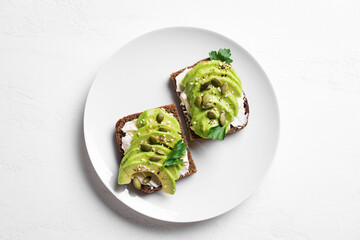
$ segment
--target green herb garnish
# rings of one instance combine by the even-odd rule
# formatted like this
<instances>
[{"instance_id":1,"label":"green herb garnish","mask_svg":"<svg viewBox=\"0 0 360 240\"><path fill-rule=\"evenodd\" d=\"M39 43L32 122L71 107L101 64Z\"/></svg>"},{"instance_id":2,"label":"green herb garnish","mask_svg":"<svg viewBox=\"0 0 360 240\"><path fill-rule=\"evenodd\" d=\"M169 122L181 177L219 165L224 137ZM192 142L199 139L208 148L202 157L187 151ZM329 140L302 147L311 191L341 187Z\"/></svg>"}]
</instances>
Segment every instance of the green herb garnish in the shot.
<instances>
[{"instance_id":1,"label":"green herb garnish","mask_svg":"<svg viewBox=\"0 0 360 240\"><path fill-rule=\"evenodd\" d=\"M163 167L164 166L171 166L184 163L182 159L180 159L184 154L187 148L187 147L186 143L181 140L179 140L175 145L174 147L168 156L168 157L164 163Z\"/></svg>"},{"instance_id":2,"label":"green herb garnish","mask_svg":"<svg viewBox=\"0 0 360 240\"><path fill-rule=\"evenodd\" d=\"M220 140L220 141L224 140L226 133L227 125L223 126L217 125L219 126L213 127L211 128L209 133L208 136L208 137L213 139L216 140Z\"/></svg>"},{"instance_id":3,"label":"green herb garnish","mask_svg":"<svg viewBox=\"0 0 360 240\"><path fill-rule=\"evenodd\" d=\"M219 60L228 64L229 64L234 61L230 58L231 54L230 49L219 49L218 52L214 51L211 51L209 54L210 59L213 60Z\"/></svg>"}]
</instances>

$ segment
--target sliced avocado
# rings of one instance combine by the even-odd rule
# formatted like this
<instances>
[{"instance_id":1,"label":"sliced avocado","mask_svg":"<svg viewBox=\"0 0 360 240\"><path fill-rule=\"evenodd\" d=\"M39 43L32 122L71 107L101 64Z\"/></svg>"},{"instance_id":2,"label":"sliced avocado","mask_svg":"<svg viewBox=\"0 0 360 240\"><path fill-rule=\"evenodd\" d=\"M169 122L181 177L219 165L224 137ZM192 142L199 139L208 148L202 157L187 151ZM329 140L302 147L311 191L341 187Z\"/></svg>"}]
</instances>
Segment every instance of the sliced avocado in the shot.
<instances>
[{"instance_id":1,"label":"sliced avocado","mask_svg":"<svg viewBox=\"0 0 360 240\"><path fill-rule=\"evenodd\" d=\"M196 106L195 102L196 98L198 95L202 96L206 94L207 93L210 95L209 102L215 103L215 106L218 110L220 112L224 110L228 111L235 116L238 114L238 104L237 100L235 96L231 94L224 98L221 93L218 89L210 89L210 90L202 92L196 92L195 91L194 96L189 96L190 100L190 101L194 107L198 108L200 110L204 110L202 109L202 105L198 107ZM189 114L194 115L193 109L190 110L192 110Z\"/></svg>"},{"instance_id":2,"label":"sliced avocado","mask_svg":"<svg viewBox=\"0 0 360 240\"><path fill-rule=\"evenodd\" d=\"M171 151L170 149L161 145L152 145L153 149L153 151L149 152L148 156L158 155L159 156L167 156ZM123 165L134 156L138 154L145 152L141 150L140 147L138 148L134 148L130 150L128 150L124 156L121 161L121 165ZM156 152L160 150L162 151L166 154L165 155L159 154Z\"/></svg>"},{"instance_id":3,"label":"sliced avocado","mask_svg":"<svg viewBox=\"0 0 360 240\"><path fill-rule=\"evenodd\" d=\"M229 82L232 82L236 87L240 88L241 91L242 89L241 83L238 76L235 71L234 72L232 67L232 69L225 72L223 70L216 68L215 68L211 75L213 75L210 77L215 77L220 79L221 80L225 80Z\"/></svg>"},{"instance_id":4,"label":"sliced avocado","mask_svg":"<svg viewBox=\"0 0 360 240\"><path fill-rule=\"evenodd\" d=\"M150 174L154 174L161 183L163 191L173 195L176 189L175 184L175 180L179 179L179 171L182 165L178 164L169 166L164 166L164 163L177 142L183 139L180 134L181 130L179 123L175 117L167 112L163 109L149 109L151 110L144 111L138 118L136 122L138 129L132 138L132 141L129 149L124 154L120 167L118 179L118 184L125 184L130 183L135 174L139 173ZM136 184L137 188L140 184Z\"/></svg>"},{"instance_id":5,"label":"sliced avocado","mask_svg":"<svg viewBox=\"0 0 360 240\"><path fill-rule=\"evenodd\" d=\"M121 184L126 184L130 183L133 175L139 172L148 172L153 173L157 176L161 183L162 187L162 191L169 194L174 194L176 190L175 180L170 172L165 168L155 163L142 163L141 165L137 163L132 164L128 165L125 167L121 167L120 170L118 178L118 184L123 185Z\"/></svg>"},{"instance_id":6,"label":"sliced avocado","mask_svg":"<svg viewBox=\"0 0 360 240\"><path fill-rule=\"evenodd\" d=\"M156 161L159 163L163 164L164 162L171 150L163 146L159 145L154 145L153 147L155 151L149 151L151 152L145 152L139 149L135 148L131 150L130 150L129 154L125 155L123 159L122 160L121 165L123 166L134 161L141 161L139 160L143 159L143 161L148 161L151 157L156 156L160 157L163 159ZM167 155L161 155L154 152L159 149L163 150L166 154Z\"/></svg>"},{"instance_id":7,"label":"sliced avocado","mask_svg":"<svg viewBox=\"0 0 360 240\"><path fill-rule=\"evenodd\" d=\"M221 62L217 60L211 60L198 63L194 68L187 73L181 83L185 88L185 93L189 102L190 108L189 113L191 116L192 130L198 135L204 138L209 138L208 135L212 127L217 127L220 123L220 116L224 111L226 120L224 125L226 125L228 130L230 124L238 114L239 106L237 99L242 96L242 88L240 78L232 66ZM208 94L210 96L207 101L207 105L203 102L204 98L203 97Z\"/></svg>"},{"instance_id":8,"label":"sliced avocado","mask_svg":"<svg viewBox=\"0 0 360 240\"><path fill-rule=\"evenodd\" d=\"M200 136L207 136L209 133L211 127L215 127L219 125L219 121L217 120L210 120L207 116L207 112L203 111L195 115L194 116L192 119L192 125L197 131L196 133Z\"/></svg>"},{"instance_id":9,"label":"sliced avocado","mask_svg":"<svg viewBox=\"0 0 360 240\"><path fill-rule=\"evenodd\" d=\"M170 126L162 124L156 124L154 125L147 125L139 129L134 133L133 140L137 139L139 136L144 135L148 133L155 132L153 131L167 132L175 136L179 135L178 134L177 130L173 128Z\"/></svg>"},{"instance_id":10,"label":"sliced avocado","mask_svg":"<svg viewBox=\"0 0 360 240\"><path fill-rule=\"evenodd\" d=\"M226 68L222 69L223 64L218 61L206 61L198 63L193 69L192 69L188 72L182 81L183 86L187 86L189 82L192 82L197 80L201 80L204 78L208 78L209 76L216 77L222 77L226 78L231 81L233 81L235 85L241 89L241 82L239 77L235 70L230 65L226 65Z\"/></svg>"},{"instance_id":11,"label":"sliced avocado","mask_svg":"<svg viewBox=\"0 0 360 240\"><path fill-rule=\"evenodd\" d=\"M164 156L164 159L155 162L149 160L151 156L155 156L155 154L136 154L138 155L132 157L124 164L120 166L120 170L129 167L127 166L135 165L133 164L141 165L149 163L167 169L174 180L178 180L179 176L179 171L181 168L180 164L169 166L163 167L163 164L166 159L166 156ZM180 169L178 169L179 167L180 165Z\"/></svg>"},{"instance_id":12,"label":"sliced avocado","mask_svg":"<svg viewBox=\"0 0 360 240\"><path fill-rule=\"evenodd\" d=\"M157 155L153 152L144 152L139 149L135 148L131 150L130 150L129 154L125 155L121 162L120 166L125 166L129 164L132 164L136 159L136 162L148 162L148 159L152 156Z\"/></svg>"},{"instance_id":13,"label":"sliced avocado","mask_svg":"<svg viewBox=\"0 0 360 240\"><path fill-rule=\"evenodd\" d=\"M127 155L130 156L126 158L124 162L121 163L120 168L125 168L129 166L130 165L139 164L137 165L148 163L154 164L162 167L167 158L167 155L161 155L157 154L154 152L141 152L135 153L136 150L132 152L134 153ZM171 166L167 166L166 168L170 173L171 174L173 179L176 180L179 178L179 171L181 168L181 166L179 170L178 167L181 165L179 164ZM160 157L160 160L152 160L152 157ZM159 145L160 146L155 146L159 148L160 148L164 149L165 148ZM171 150L167 149L168 153L169 152Z\"/></svg>"},{"instance_id":14,"label":"sliced avocado","mask_svg":"<svg viewBox=\"0 0 360 240\"><path fill-rule=\"evenodd\" d=\"M142 135L137 138L132 142L130 147L128 151L134 148L138 148L139 147L141 143L149 143L149 139L151 135L152 136L155 137L158 141L160 145L168 146L169 148L173 148L176 143L177 142L182 139L180 135L178 134L174 135L170 133L163 132L157 131L153 131L153 132Z\"/></svg>"},{"instance_id":15,"label":"sliced avocado","mask_svg":"<svg viewBox=\"0 0 360 240\"><path fill-rule=\"evenodd\" d=\"M197 92L195 96L208 93L210 94L209 103L215 104L213 108L206 110L203 109L203 106L196 106L194 102L192 105L194 106L191 109L190 113L192 117L191 122L192 120L192 125L197 131L196 133L200 136L204 137L208 136L209 132L210 132L210 128L215 127L219 125L219 118L221 113L225 111L226 120L226 124L230 123L234 120L234 116L238 115L238 103L235 96L231 94L225 98L221 97L221 93L216 89L211 89L203 92ZM208 110L212 112L216 115L216 119L209 119L207 115Z\"/></svg>"},{"instance_id":16,"label":"sliced avocado","mask_svg":"<svg viewBox=\"0 0 360 240\"><path fill-rule=\"evenodd\" d=\"M240 87L233 81L228 78L224 77L216 77L216 75L209 75L204 79L197 82L195 81L191 81L186 87L185 93L189 96L190 95L192 95L192 93L200 92L204 93L206 91L200 91L201 85L204 83L211 81L211 79L215 77L220 80L221 84L225 83L226 81L228 84L230 94L231 93L236 97L240 97L242 93L242 91ZM210 90L215 89L219 90L218 89L210 84L209 87Z\"/></svg>"},{"instance_id":17,"label":"sliced avocado","mask_svg":"<svg viewBox=\"0 0 360 240\"><path fill-rule=\"evenodd\" d=\"M179 123L175 117L164 110L165 109L158 108L154 109L150 109L143 112L139 117L136 122L136 125L140 128L146 125L164 124L174 129L178 132L181 132ZM162 121L160 122L157 121L157 116L160 112L164 117Z\"/></svg>"}]
</instances>

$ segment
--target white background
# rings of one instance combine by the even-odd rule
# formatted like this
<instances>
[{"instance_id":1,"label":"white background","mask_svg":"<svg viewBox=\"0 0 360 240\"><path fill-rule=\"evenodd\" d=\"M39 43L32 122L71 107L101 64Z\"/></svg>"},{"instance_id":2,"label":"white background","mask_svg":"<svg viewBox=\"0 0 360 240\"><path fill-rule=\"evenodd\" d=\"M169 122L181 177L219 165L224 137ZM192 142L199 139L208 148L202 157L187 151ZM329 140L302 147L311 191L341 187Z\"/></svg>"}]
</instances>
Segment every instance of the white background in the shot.
<instances>
[{"instance_id":1,"label":"white background","mask_svg":"<svg viewBox=\"0 0 360 240\"><path fill-rule=\"evenodd\" d=\"M360 1L258 1L143 1L137 4L133 1L54 1L1 0L0 8L0 239L203 239L246 239L263 240L360 239ZM259 189L245 202L225 215L203 222L187 224L174 224L157 221L140 215L122 204L106 189L97 176L90 162L84 145L82 123L85 100L92 81L102 65L117 49L135 37L155 29L179 25L200 27L219 32L238 42L256 58L269 76L278 98L281 118L281 130L279 146L273 165Z\"/></svg>"}]
</instances>

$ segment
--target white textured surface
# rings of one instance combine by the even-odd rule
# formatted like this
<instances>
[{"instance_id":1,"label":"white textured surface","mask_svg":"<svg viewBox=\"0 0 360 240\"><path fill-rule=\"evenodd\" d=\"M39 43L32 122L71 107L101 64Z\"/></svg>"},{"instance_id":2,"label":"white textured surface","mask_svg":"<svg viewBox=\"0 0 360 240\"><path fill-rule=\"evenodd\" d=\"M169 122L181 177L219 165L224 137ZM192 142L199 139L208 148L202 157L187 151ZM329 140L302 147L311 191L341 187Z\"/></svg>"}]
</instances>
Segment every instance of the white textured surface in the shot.
<instances>
[{"instance_id":1,"label":"white textured surface","mask_svg":"<svg viewBox=\"0 0 360 240\"><path fill-rule=\"evenodd\" d=\"M360 1L339 1L248 1L183 1L176 3L168 1L144 1L140 4L117 1L7 1L0 1L0 205L0 239L173 239L262 239L292 239L296 240L325 239L360 239L360 46ZM122 45L140 34L157 28L184 25L202 27L222 33L239 42L260 62L272 82L278 97L281 116L281 137L276 159L265 180L256 193L243 204L227 214L208 221L190 224L168 224L143 217L119 203L100 182L89 161L83 142L82 121L85 98L96 73L107 58Z\"/></svg>"}]
</instances>

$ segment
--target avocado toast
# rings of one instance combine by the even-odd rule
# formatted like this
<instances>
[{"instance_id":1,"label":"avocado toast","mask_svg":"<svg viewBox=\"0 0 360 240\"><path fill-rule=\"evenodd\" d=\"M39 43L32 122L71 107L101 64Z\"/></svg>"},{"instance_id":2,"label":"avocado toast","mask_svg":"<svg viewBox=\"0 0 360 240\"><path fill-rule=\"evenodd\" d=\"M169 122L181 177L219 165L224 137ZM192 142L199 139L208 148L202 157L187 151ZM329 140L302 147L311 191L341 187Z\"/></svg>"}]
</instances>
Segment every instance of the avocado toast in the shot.
<instances>
[{"instance_id":1,"label":"avocado toast","mask_svg":"<svg viewBox=\"0 0 360 240\"><path fill-rule=\"evenodd\" d=\"M133 114L120 119L116 124L115 132L118 148L121 158L121 162L119 171L118 184L127 184L133 181L134 187L146 193L151 193L160 190L170 194L174 194L176 190L175 181L190 175L197 171L181 127L175 103L139 113Z\"/></svg>"},{"instance_id":2,"label":"avocado toast","mask_svg":"<svg viewBox=\"0 0 360 240\"><path fill-rule=\"evenodd\" d=\"M210 57L199 61L193 65L182 69L170 75L172 81L185 119L189 134L189 139L193 141L210 138L213 139L223 140L226 134L234 133L244 128L248 124L249 110L248 101L243 90L239 76L231 65L230 53L230 49L221 49L217 52L213 51L209 53Z\"/></svg>"}]
</instances>

